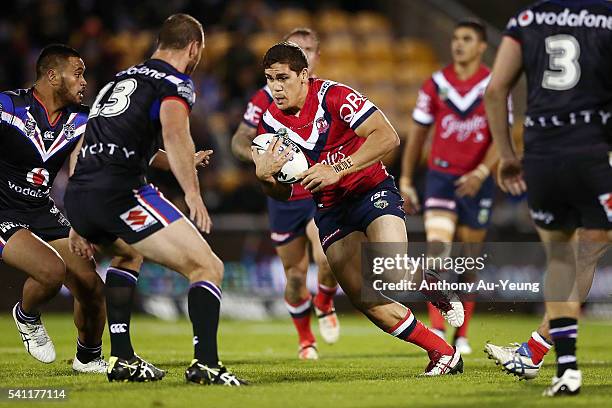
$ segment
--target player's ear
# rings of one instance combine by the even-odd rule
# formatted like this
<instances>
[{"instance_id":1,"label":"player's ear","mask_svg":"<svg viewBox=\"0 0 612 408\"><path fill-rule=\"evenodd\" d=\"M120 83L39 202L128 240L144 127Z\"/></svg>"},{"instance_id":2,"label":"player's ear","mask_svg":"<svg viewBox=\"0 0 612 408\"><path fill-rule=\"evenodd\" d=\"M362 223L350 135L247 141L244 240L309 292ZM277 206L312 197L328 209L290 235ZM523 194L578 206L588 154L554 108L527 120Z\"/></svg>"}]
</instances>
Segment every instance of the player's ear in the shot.
<instances>
[{"instance_id":1,"label":"player's ear","mask_svg":"<svg viewBox=\"0 0 612 408\"><path fill-rule=\"evenodd\" d=\"M54 86L59 85L60 79L59 71L53 68L49 68L46 74L47 80L48 80L50 84Z\"/></svg>"},{"instance_id":2,"label":"player's ear","mask_svg":"<svg viewBox=\"0 0 612 408\"><path fill-rule=\"evenodd\" d=\"M304 68L301 72L301 78L302 82L307 82L309 77L308 68Z\"/></svg>"},{"instance_id":3,"label":"player's ear","mask_svg":"<svg viewBox=\"0 0 612 408\"><path fill-rule=\"evenodd\" d=\"M488 46L487 42L481 40L479 43L479 51L482 53L480 54L484 54Z\"/></svg>"}]
</instances>

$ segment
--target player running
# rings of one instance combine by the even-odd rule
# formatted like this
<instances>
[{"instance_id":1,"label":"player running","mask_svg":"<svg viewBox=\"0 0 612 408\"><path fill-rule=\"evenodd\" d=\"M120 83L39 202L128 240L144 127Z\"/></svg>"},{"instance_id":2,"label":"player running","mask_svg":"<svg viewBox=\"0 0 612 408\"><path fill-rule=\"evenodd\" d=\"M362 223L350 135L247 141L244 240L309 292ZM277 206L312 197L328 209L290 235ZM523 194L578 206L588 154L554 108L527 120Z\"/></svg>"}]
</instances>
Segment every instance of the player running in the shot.
<instances>
[{"instance_id":1,"label":"player running","mask_svg":"<svg viewBox=\"0 0 612 408\"><path fill-rule=\"evenodd\" d=\"M510 348L486 344L486 352L508 371L524 378L535 378L545 354L554 345L557 356L557 372L544 396L578 394L582 383L582 375L577 365L576 350L580 304L590 289L596 264L608 246L607 235L612 228L612 165L610 153L612 149L612 25L612 4L608 1L541 1L527 8L510 20L498 53L485 99L492 135L500 150L499 182L502 189L516 195L528 190L528 204L539 235L547 251L548 269L545 282L546 308L545 324L525 343ZM527 111L524 126L525 153L522 163L513 150L505 118L507 114L505 100L523 70L526 74L528 85ZM569 249L576 234L575 251Z\"/></svg>"},{"instance_id":2,"label":"player running","mask_svg":"<svg viewBox=\"0 0 612 408\"><path fill-rule=\"evenodd\" d=\"M285 302L298 333L299 348L298 355L299 359L318 359L315 337L310 328L310 318L313 308L318 319L320 334L326 342L332 344L339 339L339 325L333 302L333 297L337 290L337 282L334 278L320 243L317 228L314 222L316 207L311 194L297 183L290 201L283 201L267 197L271 235L276 251L282 262L287 280L285 290ZM232 149L235 156L244 161L253 161L251 153L251 142L255 138L262 114L266 111L272 102L272 93L267 84L252 97L244 114L243 120L232 139ZM306 54L309 66L309 72L313 77L320 53L318 35L313 30L306 28L298 28L286 35L284 40L297 44ZM318 268L318 291L313 300L306 286L306 279L309 263L308 243L312 248L314 260Z\"/></svg>"},{"instance_id":3,"label":"player running","mask_svg":"<svg viewBox=\"0 0 612 408\"><path fill-rule=\"evenodd\" d=\"M245 384L219 362L217 343L223 264L193 225L152 185L145 182L145 172L150 162L157 166L169 165L184 192L191 219L201 231L210 232L211 221L203 202L195 169L196 159L189 128L189 114L195 101L194 85L189 76L199 63L204 45L203 26L190 15L174 14L163 23L158 39L158 45L151 59L118 73L115 78L100 91L92 108L74 174L69 181L65 199L66 209L76 231L104 252L114 254L122 253L129 244L145 257L180 273L191 281L188 297L188 309L193 328L194 358L185 373L186 380L193 383L238 386ZM110 332L118 335L113 341L108 374L109 381L153 381L162 379L165 373L134 354L129 338L129 316L137 275L130 270L116 270L106 282L107 297L114 305L108 309ZM88 255L89 247L75 242L75 251ZM157 154L163 140L167 155Z\"/></svg>"},{"instance_id":4,"label":"player running","mask_svg":"<svg viewBox=\"0 0 612 408\"><path fill-rule=\"evenodd\" d=\"M318 207L315 217L324 251L335 276L353 304L381 329L398 338L418 345L427 351L431 360L423 375L433 376L462 372L463 364L460 354L416 319L409 309L365 285L361 274L360 255L362 242L407 242L401 196L381 162L381 158L399 144L399 138L388 120L369 100L347 86L326 80L309 78L307 57L297 45L286 41L269 48L263 59L265 74L274 102L263 115L258 130L258 134L285 131L288 137L302 148L312 166L303 175L302 185L313 194ZM275 180L274 176L292 155L278 151L282 141L278 138L261 156L253 149L256 172L266 193L278 199L288 199L294 189ZM463 323L463 310L460 302L450 303L447 298L444 311L448 319L456 328Z\"/></svg>"},{"instance_id":5,"label":"player running","mask_svg":"<svg viewBox=\"0 0 612 408\"><path fill-rule=\"evenodd\" d=\"M402 173L399 184L407 212L415 215L420 208L418 197L413 181L415 169L420 161L420 156L432 125L436 126L429 160L425 191L425 230L431 256L448 257L454 237L467 244L465 248L466 256L477 256L478 245L473 245L484 241L491 214L494 191L494 182L490 174L498 159L497 152L492 146L490 133L486 119L482 96L490 78L490 71L482 62L482 56L487 47L486 28L477 21L462 21L455 26L451 46L453 63L432 75L421 88L413 115L414 123L403 154ZM462 354L468 354L472 351L467 338L467 330L475 305L473 300L466 299L463 303L465 314L464 324L454 333L454 344ZM428 303L430 321L435 333L444 338L445 327L444 320L434 306ZM460 279L475 279L464 273Z\"/></svg>"},{"instance_id":6,"label":"player running","mask_svg":"<svg viewBox=\"0 0 612 408\"><path fill-rule=\"evenodd\" d=\"M103 284L95 269L93 262L79 258L70 252L68 239L70 224L56 206L50 195L50 189L56 176L68 158L77 154L75 147L85 130L88 108L81 104L86 86L84 76L85 66L78 52L66 45L57 44L44 47L36 63L36 82L32 88L0 93L0 255L6 264L25 272L29 276L24 285L22 298L13 309L13 316L26 350L39 361L50 364L57 358L54 346L41 320L40 308L57 294L64 283L74 296L74 321L78 331L76 356L73 361L73 370L81 372L105 373L106 363L101 355L102 337L105 321Z\"/></svg>"}]
</instances>

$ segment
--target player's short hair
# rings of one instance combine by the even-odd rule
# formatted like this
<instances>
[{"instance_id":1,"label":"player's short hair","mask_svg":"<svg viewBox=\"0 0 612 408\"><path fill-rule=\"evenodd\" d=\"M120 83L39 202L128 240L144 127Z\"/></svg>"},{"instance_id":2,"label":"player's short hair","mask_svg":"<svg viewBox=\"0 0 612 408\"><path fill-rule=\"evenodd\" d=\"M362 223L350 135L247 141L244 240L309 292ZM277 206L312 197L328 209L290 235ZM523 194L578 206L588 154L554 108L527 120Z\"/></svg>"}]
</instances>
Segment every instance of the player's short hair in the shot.
<instances>
[{"instance_id":1,"label":"player's short hair","mask_svg":"<svg viewBox=\"0 0 612 408\"><path fill-rule=\"evenodd\" d=\"M284 41L285 42L278 43L271 47L266 53L263 58L263 65L264 69L270 68L274 63L288 64L290 69L291 70L299 74L303 69L308 67L308 63L307 58L303 50L295 43Z\"/></svg>"},{"instance_id":2,"label":"player's short hair","mask_svg":"<svg viewBox=\"0 0 612 408\"><path fill-rule=\"evenodd\" d=\"M68 58L73 57L81 58L80 54L74 49L64 44L51 44L43 48L43 49L39 55L36 64L36 76L38 80L43 77L49 69L57 68L61 66Z\"/></svg>"},{"instance_id":3,"label":"player's short hair","mask_svg":"<svg viewBox=\"0 0 612 408\"><path fill-rule=\"evenodd\" d=\"M487 40L487 31L485 25L481 21L474 19L469 19L460 21L455 25L454 29L463 28L468 28L474 30L479 37L481 41L486 42Z\"/></svg>"},{"instance_id":4,"label":"player's short hair","mask_svg":"<svg viewBox=\"0 0 612 408\"><path fill-rule=\"evenodd\" d=\"M187 14L180 13L172 15L165 20L158 35L158 49L173 49L177 50L186 48L190 43L194 41L202 44L204 40L204 34L202 24L195 18Z\"/></svg>"},{"instance_id":5,"label":"player's short hair","mask_svg":"<svg viewBox=\"0 0 612 408\"><path fill-rule=\"evenodd\" d=\"M310 28L306 27L300 27L294 29L288 33L283 37L283 41L289 41L290 38L294 36L310 37L314 40L316 45L316 49L319 50L320 44L320 39L318 33L314 30Z\"/></svg>"}]
</instances>

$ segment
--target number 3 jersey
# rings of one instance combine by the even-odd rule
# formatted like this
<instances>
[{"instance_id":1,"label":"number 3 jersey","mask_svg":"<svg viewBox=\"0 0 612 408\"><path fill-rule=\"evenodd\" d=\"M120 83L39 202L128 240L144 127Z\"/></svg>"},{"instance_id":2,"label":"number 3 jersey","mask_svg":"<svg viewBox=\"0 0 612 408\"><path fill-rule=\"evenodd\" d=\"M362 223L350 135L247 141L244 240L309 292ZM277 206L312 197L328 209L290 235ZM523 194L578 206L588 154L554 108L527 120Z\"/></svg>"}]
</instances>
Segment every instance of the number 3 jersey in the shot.
<instances>
[{"instance_id":1,"label":"number 3 jersey","mask_svg":"<svg viewBox=\"0 0 612 408\"><path fill-rule=\"evenodd\" d=\"M525 122L525 148L527 154L592 151L609 148L612 136L612 2L603 0L589 1L556 0L539 2L525 9L510 20L504 34L519 42L522 50L522 65L527 77L528 91L528 104Z\"/></svg>"},{"instance_id":2,"label":"number 3 jersey","mask_svg":"<svg viewBox=\"0 0 612 408\"><path fill-rule=\"evenodd\" d=\"M121 190L139 187L146 183L145 176L148 165L162 144L160 113L161 104L164 100L173 99L180 101L190 111L195 101L194 85L189 76L179 72L169 64L160 60L152 59L116 74L115 80L107 84L99 93L91 109L82 147L74 174L69 181L74 188Z\"/></svg>"},{"instance_id":3,"label":"number 3 jersey","mask_svg":"<svg viewBox=\"0 0 612 408\"><path fill-rule=\"evenodd\" d=\"M366 142L365 138L357 136L355 130L378 109L365 97L347 86L332 81L312 78L309 81L309 89L304 105L297 116L284 113L273 102L263 115L258 128L258 134L275 133L281 129L286 129L288 137L301 147L307 158L310 166L319 163L330 165L340 161L357 151ZM366 168L343 177L339 183L326 187L319 193L313 194L319 208L331 207L348 198L368 191L389 177L382 162L376 162Z\"/></svg>"},{"instance_id":4,"label":"number 3 jersey","mask_svg":"<svg viewBox=\"0 0 612 408\"><path fill-rule=\"evenodd\" d=\"M88 112L87 106L77 105L64 108L54 122L50 121L45 107L35 94L33 89L22 89L20 90L0 93L0 211L9 210L26 211L48 206L50 202L50 190L56 176L85 130Z\"/></svg>"}]
</instances>

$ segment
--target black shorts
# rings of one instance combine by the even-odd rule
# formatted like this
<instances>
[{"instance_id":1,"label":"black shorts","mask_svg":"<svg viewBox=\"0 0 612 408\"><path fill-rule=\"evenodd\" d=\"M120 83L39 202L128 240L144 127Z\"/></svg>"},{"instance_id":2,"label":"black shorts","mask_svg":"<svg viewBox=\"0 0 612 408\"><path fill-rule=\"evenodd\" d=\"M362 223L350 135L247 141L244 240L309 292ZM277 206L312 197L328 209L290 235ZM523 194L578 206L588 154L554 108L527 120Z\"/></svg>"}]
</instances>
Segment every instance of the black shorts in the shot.
<instances>
[{"instance_id":1,"label":"black shorts","mask_svg":"<svg viewBox=\"0 0 612 408\"><path fill-rule=\"evenodd\" d=\"M43 207L19 211L15 210L4 210L0 211L0 258L5 245L16 232L21 229L27 229L44 241L48 242L68 237L70 229L70 224L67 218L61 213L52 200L49 200L49 203Z\"/></svg>"},{"instance_id":2,"label":"black shorts","mask_svg":"<svg viewBox=\"0 0 612 408\"><path fill-rule=\"evenodd\" d=\"M612 229L612 159L606 151L600 153L570 154L552 157L526 157L523 162L524 176L527 186L528 202L532 218L538 227L550 230L569 230L581 227L592 229Z\"/></svg>"},{"instance_id":3,"label":"black shorts","mask_svg":"<svg viewBox=\"0 0 612 408\"><path fill-rule=\"evenodd\" d=\"M120 238L129 244L136 243L158 231L173 222L183 217L182 213L151 184L145 185L137 189L124 191L94 190L84 190L69 184L64 201L68 217L75 231L92 243L107 245Z\"/></svg>"}]
</instances>

